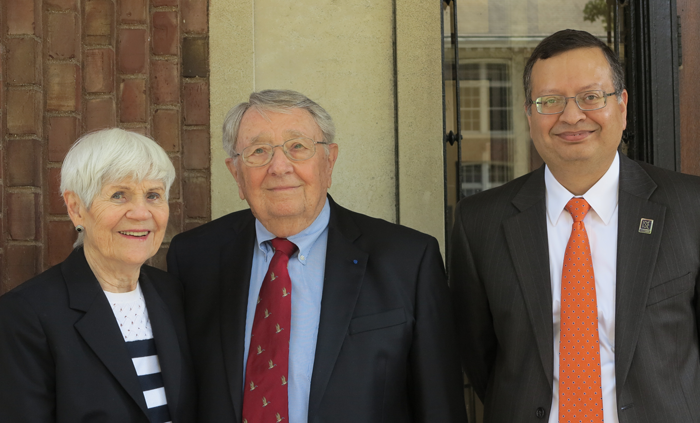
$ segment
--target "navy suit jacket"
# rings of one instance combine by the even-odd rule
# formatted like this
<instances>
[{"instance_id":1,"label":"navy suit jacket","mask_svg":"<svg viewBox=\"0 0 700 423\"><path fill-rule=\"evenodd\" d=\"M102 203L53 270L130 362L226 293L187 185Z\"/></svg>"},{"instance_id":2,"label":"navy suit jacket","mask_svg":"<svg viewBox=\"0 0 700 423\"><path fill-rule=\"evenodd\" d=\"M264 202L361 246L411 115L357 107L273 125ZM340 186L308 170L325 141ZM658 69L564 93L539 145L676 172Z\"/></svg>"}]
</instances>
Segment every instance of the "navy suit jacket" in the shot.
<instances>
[{"instance_id":1,"label":"navy suit jacket","mask_svg":"<svg viewBox=\"0 0 700 423\"><path fill-rule=\"evenodd\" d=\"M542 422L549 418L552 398L553 370L553 318L546 217L544 171L543 167L503 186L463 199L458 206L452 238L453 248L450 254L450 280L461 344L462 364L476 392L485 404L485 423ZM698 339L700 272L700 178L668 171L620 156L620 168L615 315L615 372L618 415L620 423L677 423L700 422L700 355ZM641 219L653 219L650 235L639 230Z\"/></svg>"},{"instance_id":2,"label":"navy suit jacket","mask_svg":"<svg viewBox=\"0 0 700 423\"><path fill-rule=\"evenodd\" d=\"M310 390L308 422L358 423L389 422L466 422L462 383L447 285L437 242L434 238L407 228L352 212L337 205L329 198L331 210L319 330ZM249 284L256 234L254 217L249 209L231 214L175 237L168 253L168 270L183 282L185 289L185 312L199 387L199 422L241 422L244 376L243 371L244 337Z\"/></svg>"},{"instance_id":3,"label":"navy suit jacket","mask_svg":"<svg viewBox=\"0 0 700 423\"><path fill-rule=\"evenodd\" d=\"M87 262L82 248L78 248L62 263L33 278L0 297L0 422L23 423L55 422L60 423L94 422L115 423L148 423L147 408L142 388L111 307ZM182 289L180 283L165 272L143 265L139 279L151 324L161 367L169 410L174 423L191 423L195 421L195 389L182 309Z\"/></svg>"}]
</instances>

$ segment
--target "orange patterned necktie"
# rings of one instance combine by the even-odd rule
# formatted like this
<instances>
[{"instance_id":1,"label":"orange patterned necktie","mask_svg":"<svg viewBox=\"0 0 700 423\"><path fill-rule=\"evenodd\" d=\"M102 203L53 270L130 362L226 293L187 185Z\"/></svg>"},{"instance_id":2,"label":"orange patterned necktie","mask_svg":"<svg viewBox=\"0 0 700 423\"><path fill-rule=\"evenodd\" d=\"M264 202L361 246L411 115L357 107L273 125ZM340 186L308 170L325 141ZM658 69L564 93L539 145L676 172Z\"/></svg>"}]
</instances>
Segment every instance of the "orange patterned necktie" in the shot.
<instances>
[{"instance_id":1,"label":"orange patterned necktie","mask_svg":"<svg viewBox=\"0 0 700 423\"><path fill-rule=\"evenodd\" d=\"M275 252L261 286L253 322L249 352L247 360L243 407L243 423L289 422L287 385L291 313L291 296L292 286L287 267L290 258L297 248L294 244L286 239L276 238L271 241Z\"/></svg>"},{"instance_id":2,"label":"orange patterned necktie","mask_svg":"<svg viewBox=\"0 0 700 423\"><path fill-rule=\"evenodd\" d=\"M603 423L603 412L597 306L595 280L588 237L583 220L591 206L582 198L572 198L564 208L572 215L574 221L570 238L567 244L564 260L561 285L561 301L559 375L559 423Z\"/></svg>"}]
</instances>

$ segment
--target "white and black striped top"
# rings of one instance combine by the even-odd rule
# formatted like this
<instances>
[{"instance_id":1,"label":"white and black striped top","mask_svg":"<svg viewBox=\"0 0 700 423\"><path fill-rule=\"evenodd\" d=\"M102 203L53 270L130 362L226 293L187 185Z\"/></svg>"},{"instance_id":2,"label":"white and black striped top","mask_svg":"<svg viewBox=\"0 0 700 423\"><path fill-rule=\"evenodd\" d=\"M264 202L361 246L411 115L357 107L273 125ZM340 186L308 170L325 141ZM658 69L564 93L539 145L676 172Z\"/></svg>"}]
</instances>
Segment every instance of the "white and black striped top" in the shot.
<instances>
[{"instance_id":1,"label":"white and black striped top","mask_svg":"<svg viewBox=\"0 0 700 423\"><path fill-rule=\"evenodd\" d=\"M140 382L148 409L150 423L162 423L171 422L160 366L149 318L141 288L139 284L135 290L127 293L113 293L104 291L115 315Z\"/></svg>"}]
</instances>

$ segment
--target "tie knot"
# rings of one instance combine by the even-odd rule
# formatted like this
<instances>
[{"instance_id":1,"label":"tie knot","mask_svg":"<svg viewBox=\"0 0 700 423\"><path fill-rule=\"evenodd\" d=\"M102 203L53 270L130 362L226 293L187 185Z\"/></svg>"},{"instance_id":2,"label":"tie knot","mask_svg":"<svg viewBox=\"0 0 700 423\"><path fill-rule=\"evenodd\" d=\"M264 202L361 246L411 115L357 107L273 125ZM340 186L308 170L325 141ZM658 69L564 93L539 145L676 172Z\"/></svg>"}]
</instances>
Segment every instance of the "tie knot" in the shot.
<instances>
[{"instance_id":1,"label":"tie knot","mask_svg":"<svg viewBox=\"0 0 700 423\"><path fill-rule=\"evenodd\" d=\"M290 241L284 238L276 238L270 241L275 251L279 251L289 258L297 249L296 245Z\"/></svg>"},{"instance_id":2,"label":"tie knot","mask_svg":"<svg viewBox=\"0 0 700 423\"><path fill-rule=\"evenodd\" d=\"M590 206L585 199L581 198L573 198L566 204L565 208L572 216L575 222L581 222L584 218L587 213L590 209Z\"/></svg>"}]
</instances>

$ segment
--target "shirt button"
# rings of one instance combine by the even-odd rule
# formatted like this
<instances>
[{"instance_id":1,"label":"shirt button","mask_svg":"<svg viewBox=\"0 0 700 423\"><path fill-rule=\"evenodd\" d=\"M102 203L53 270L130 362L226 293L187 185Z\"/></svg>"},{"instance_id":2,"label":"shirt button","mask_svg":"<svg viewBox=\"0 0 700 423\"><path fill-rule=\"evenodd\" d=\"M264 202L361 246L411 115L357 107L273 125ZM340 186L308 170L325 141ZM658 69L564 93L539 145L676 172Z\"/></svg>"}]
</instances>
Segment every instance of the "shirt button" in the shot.
<instances>
[{"instance_id":1,"label":"shirt button","mask_svg":"<svg viewBox=\"0 0 700 423\"><path fill-rule=\"evenodd\" d=\"M544 408L542 407L538 407L536 410L536 416L537 418L542 419L546 416L546 412Z\"/></svg>"},{"instance_id":2,"label":"shirt button","mask_svg":"<svg viewBox=\"0 0 700 423\"><path fill-rule=\"evenodd\" d=\"M301 260L305 260L305 256L304 255L300 255L299 257Z\"/></svg>"}]
</instances>

